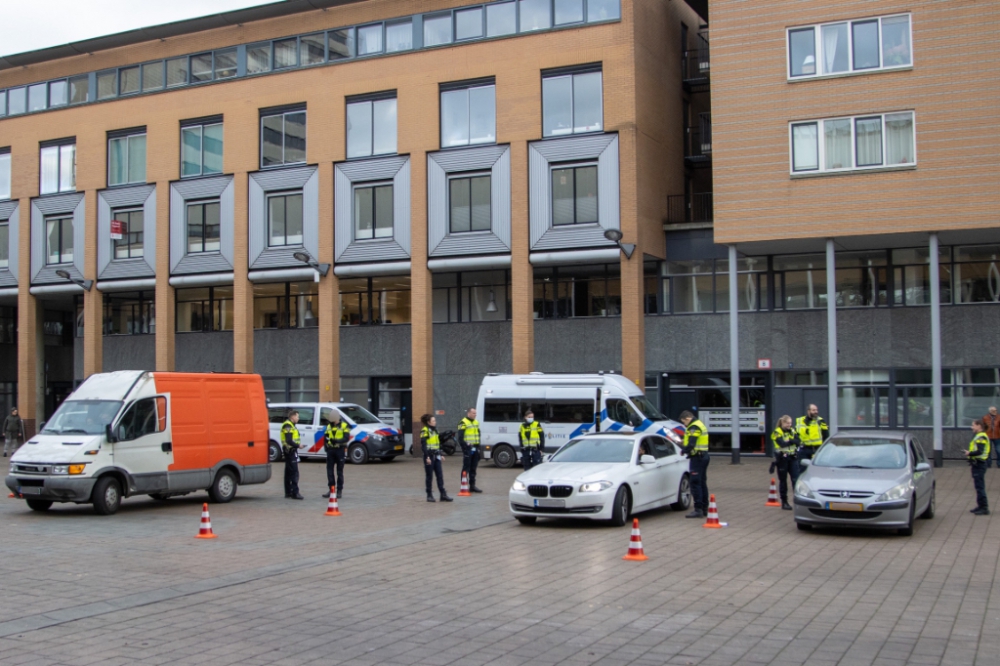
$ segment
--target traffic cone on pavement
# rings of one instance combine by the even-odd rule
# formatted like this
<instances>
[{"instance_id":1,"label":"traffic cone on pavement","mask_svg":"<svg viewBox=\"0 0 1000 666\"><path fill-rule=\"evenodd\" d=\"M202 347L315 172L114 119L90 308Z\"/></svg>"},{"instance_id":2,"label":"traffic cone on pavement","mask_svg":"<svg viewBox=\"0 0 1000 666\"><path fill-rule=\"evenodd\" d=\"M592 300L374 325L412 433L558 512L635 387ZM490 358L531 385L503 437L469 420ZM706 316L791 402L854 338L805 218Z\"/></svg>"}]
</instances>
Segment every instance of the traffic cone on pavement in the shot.
<instances>
[{"instance_id":1,"label":"traffic cone on pavement","mask_svg":"<svg viewBox=\"0 0 1000 666\"><path fill-rule=\"evenodd\" d=\"M641 539L638 519L634 517L630 539L629 548L627 554L623 556L623 560L636 561L644 561L648 559L643 550Z\"/></svg>"},{"instance_id":2,"label":"traffic cone on pavement","mask_svg":"<svg viewBox=\"0 0 1000 666\"><path fill-rule=\"evenodd\" d=\"M770 483L769 495L765 506L772 507L780 507L781 505L778 497L775 482L775 480L772 476Z\"/></svg>"},{"instance_id":3,"label":"traffic cone on pavement","mask_svg":"<svg viewBox=\"0 0 1000 666\"><path fill-rule=\"evenodd\" d=\"M470 488L468 478L467 472L463 471L462 474L462 478L460 488L458 495L460 497L464 497L471 496Z\"/></svg>"},{"instance_id":4,"label":"traffic cone on pavement","mask_svg":"<svg viewBox=\"0 0 1000 666\"><path fill-rule=\"evenodd\" d=\"M336 488L331 486L328 507L325 513L326 516L338 516L342 515L339 509L338 505Z\"/></svg>"},{"instance_id":5,"label":"traffic cone on pavement","mask_svg":"<svg viewBox=\"0 0 1000 666\"><path fill-rule=\"evenodd\" d=\"M722 526L719 521L719 519L716 502L714 494L711 493L708 510L707 521L703 525L704 528L721 528Z\"/></svg>"},{"instance_id":6,"label":"traffic cone on pavement","mask_svg":"<svg viewBox=\"0 0 1000 666\"><path fill-rule=\"evenodd\" d=\"M200 530L199 531L195 538L208 539L217 538L217 535L213 534L209 513L208 505L204 502L201 518Z\"/></svg>"}]
</instances>

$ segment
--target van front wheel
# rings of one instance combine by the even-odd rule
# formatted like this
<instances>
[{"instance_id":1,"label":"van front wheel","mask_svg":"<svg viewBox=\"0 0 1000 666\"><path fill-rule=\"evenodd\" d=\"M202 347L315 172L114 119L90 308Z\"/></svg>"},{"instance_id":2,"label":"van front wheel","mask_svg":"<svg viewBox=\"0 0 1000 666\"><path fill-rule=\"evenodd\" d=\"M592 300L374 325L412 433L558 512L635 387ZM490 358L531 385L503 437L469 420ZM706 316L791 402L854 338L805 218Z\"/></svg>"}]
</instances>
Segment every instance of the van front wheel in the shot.
<instances>
[{"instance_id":1,"label":"van front wheel","mask_svg":"<svg viewBox=\"0 0 1000 666\"><path fill-rule=\"evenodd\" d=\"M507 469L513 467L516 460L516 457L512 448L505 444L503 444L498 446L493 450L492 455L493 460L496 467Z\"/></svg>"},{"instance_id":2,"label":"van front wheel","mask_svg":"<svg viewBox=\"0 0 1000 666\"><path fill-rule=\"evenodd\" d=\"M357 443L351 446L348 451L348 458L352 464L363 464L367 462L368 458L368 452L364 444Z\"/></svg>"},{"instance_id":3,"label":"van front wheel","mask_svg":"<svg viewBox=\"0 0 1000 666\"><path fill-rule=\"evenodd\" d=\"M121 485L114 477L106 476L97 481L92 492L92 501L95 512L99 515L111 515L117 512L120 506L122 497Z\"/></svg>"},{"instance_id":4,"label":"van front wheel","mask_svg":"<svg viewBox=\"0 0 1000 666\"><path fill-rule=\"evenodd\" d=\"M209 490L210 497L214 503L228 503L236 496L237 488L237 481L233 472L228 469L223 469L218 472L213 484Z\"/></svg>"}]
</instances>

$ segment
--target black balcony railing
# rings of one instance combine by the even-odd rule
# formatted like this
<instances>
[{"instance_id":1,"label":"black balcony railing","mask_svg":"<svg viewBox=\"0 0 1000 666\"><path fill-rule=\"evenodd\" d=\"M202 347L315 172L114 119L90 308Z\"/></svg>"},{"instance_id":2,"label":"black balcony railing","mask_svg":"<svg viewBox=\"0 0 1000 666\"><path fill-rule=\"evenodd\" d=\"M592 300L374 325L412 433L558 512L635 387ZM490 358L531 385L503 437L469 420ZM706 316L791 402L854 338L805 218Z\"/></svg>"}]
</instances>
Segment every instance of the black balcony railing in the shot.
<instances>
[{"instance_id":1,"label":"black balcony railing","mask_svg":"<svg viewBox=\"0 0 1000 666\"><path fill-rule=\"evenodd\" d=\"M667 223L674 224L712 222L714 218L712 192L694 194L689 197L682 195L668 196L668 206Z\"/></svg>"},{"instance_id":2,"label":"black balcony railing","mask_svg":"<svg viewBox=\"0 0 1000 666\"><path fill-rule=\"evenodd\" d=\"M703 84L708 82L710 73L710 69L709 50L706 44L700 48L687 51L682 55L682 79L686 84L691 85Z\"/></svg>"}]
</instances>

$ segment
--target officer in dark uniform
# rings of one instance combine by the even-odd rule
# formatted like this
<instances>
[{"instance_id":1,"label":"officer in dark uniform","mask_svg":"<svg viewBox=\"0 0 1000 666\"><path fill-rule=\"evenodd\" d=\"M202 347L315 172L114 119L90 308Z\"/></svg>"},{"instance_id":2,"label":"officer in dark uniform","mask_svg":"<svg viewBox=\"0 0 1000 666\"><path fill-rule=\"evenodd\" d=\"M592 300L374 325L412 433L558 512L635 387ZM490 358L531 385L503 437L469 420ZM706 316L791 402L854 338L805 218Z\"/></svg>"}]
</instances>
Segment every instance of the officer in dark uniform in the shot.
<instances>
[{"instance_id":1,"label":"officer in dark uniform","mask_svg":"<svg viewBox=\"0 0 1000 666\"><path fill-rule=\"evenodd\" d=\"M985 432L985 426L982 420L974 420L971 427L974 435L966 455L971 467L971 471L977 498L977 507L970 512L976 515L989 515L988 500L985 488L985 472L987 462L990 458L991 443L988 436Z\"/></svg>"},{"instance_id":2,"label":"officer in dark uniform","mask_svg":"<svg viewBox=\"0 0 1000 666\"><path fill-rule=\"evenodd\" d=\"M285 497L300 500L305 498L300 494L298 485L299 477L298 463L299 459L298 451L301 447L300 436L296 426L299 420L299 412L291 410L281 428L281 442L284 452L285 466L284 477Z\"/></svg>"},{"instance_id":3,"label":"officer in dark uniform","mask_svg":"<svg viewBox=\"0 0 1000 666\"><path fill-rule=\"evenodd\" d=\"M420 436L424 461L427 502L435 502L432 492L432 477L436 475L437 483L442 502L450 502L454 500L447 493L444 486L443 477L442 460L444 456L441 452L439 435L436 426L436 418L430 414L424 414L420 419L423 426Z\"/></svg>"},{"instance_id":4,"label":"officer in dark uniform","mask_svg":"<svg viewBox=\"0 0 1000 666\"><path fill-rule=\"evenodd\" d=\"M694 503L694 508L685 518L706 518L709 501L709 494L707 486L707 468L710 462L709 449L709 440L706 426L699 420L695 419L693 412L685 410L680 415L680 420L685 426L686 430L682 453L689 458L690 483L692 496Z\"/></svg>"},{"instance_id":5,"label":"officer in dark uniform","mask_svg":"<svg viewBox=\"0 0 1000 666\"><path fill-rule=\"evenodd\" d=\"M818 449L829 436L829 426L819 414L818 407L814 404L809 404L807 411L807 415L797 418L795 427L801 441L801 445L797 455L796 466L798 460L811 459Z\"/></svg>"},{"instance_id":6,"label":"officer in dark uniform","mask_svg":"<svg viewBox=\"0 0 1000 666\"><path fill-rule=\"evenodd\" d=\"M480 457L479 449L480 445L480 423L476 420L477 412L475 408L469 408L466 415L458 425L457 430L458 441L463 451L463 473L467 474L471 492L476 493L483 492L476 485L476 476L478 464Z\"/></svg>"},{"instance_id":7,"label":"officer in dark uniform","mask_svg":"<svg viewBox=\"0 0 1000 666\"><path fill-rule=\"evenodd\" d=\"M524 420L519 429L519 437L522 450L522 462L525 472L542 462L541 451L545 442L545 434L541 424L534 420L534 413L530 410L524 414Z\"/></svg>"},{"instance_id":8,"label":"officer in dark uniform","mask_svg":"<svg viewBox=\"0 0 1000 666\"><path fill-rule=\"evenodd\" d=\"M343 420L338 412L334 411L324 433L324 447L326 451L326 465L328 488L334 488L338 499L342 497L344 482L343 472L346 458L347 447L350 439L350 426ZM323 494L326 499L331 495L329 491Z\"/></svg>"},{"instance_id":9,"label":"officer in dark uniform","mask_svg":"<svg viewBox=\"0 0 1000 666\"><path fill-rule=\"evenodd\" d=\"M793 491L799 474L798 462L796 456L801 443L799 436L793 427L792 418L787 414L778 419L775 430L771 434L774 458L779 480L779 491L783 510L789 510L793 508L788 502L788 477L791 476L791 484Z\"/></svg>"}]
</instances>

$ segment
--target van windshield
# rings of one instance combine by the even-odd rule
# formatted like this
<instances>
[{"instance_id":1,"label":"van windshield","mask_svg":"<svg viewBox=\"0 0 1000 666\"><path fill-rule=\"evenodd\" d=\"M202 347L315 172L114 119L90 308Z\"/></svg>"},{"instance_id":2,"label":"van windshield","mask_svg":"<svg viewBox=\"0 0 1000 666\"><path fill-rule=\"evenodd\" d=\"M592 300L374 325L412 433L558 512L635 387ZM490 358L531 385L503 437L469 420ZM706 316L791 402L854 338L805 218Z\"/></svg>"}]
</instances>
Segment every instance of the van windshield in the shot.
<instances>
[{"instance_id":1,"label":"van windshield","mask_svg":"<svg viewBox=\"0 0 1000 666\"><path fill-rule=\"evenodd\" d=\"M337 408L343 415L352 422L359 425L366 424L379 424L382 422L365 409L356 405L342 405Z\"/></svg>"},{"instance_id":2,"label":"van windshield","mask_svg":"<svg viewBox=\"0 0 1000 666\"><path fill-rule=\"evenodd\" d=\"M663 414L643 395L637 395L633 396L629 396L630 399L646 418L653 421L658 421L667 420L667 417Z\"/></svg>"},{"instance_id":3,"label":"van windshield","mask_svg":"<svg viewBox=\"0 0 1000 666\"><path fill-rule=\"evenodd\" d=\"M111 423L121 407L122 401L98 400L65 400L42 429L42 434L83 434L94 435L103 434L107 425Z\"/></svg>"}]
</instances>

